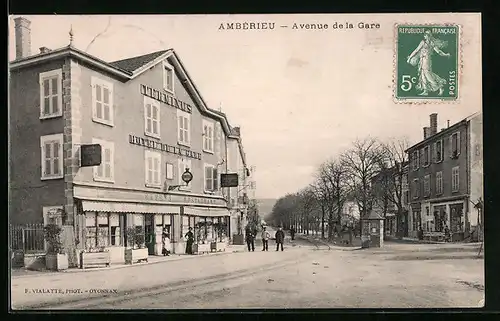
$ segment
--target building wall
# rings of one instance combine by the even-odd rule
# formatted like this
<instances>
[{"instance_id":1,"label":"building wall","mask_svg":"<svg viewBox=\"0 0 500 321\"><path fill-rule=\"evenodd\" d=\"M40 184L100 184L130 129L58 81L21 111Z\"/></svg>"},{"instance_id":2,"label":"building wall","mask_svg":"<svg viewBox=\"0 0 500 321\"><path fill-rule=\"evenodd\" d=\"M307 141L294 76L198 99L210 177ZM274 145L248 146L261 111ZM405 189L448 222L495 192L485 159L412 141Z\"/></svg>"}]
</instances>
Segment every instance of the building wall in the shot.
<instances>
[{"instance_id":1,"label":"building wall","mask_svg":"<svg viewBox=\"0 0 500 321\"><path fill-rule=\"evenodd\" d=\"M409 177L410 202L421 201L426 199L443 198L467 194L468 190L467 183L468 183L467 174L467 152L468 148L467 139L467 128L465 124L461 124L455 128L451 128L437 134L425 144L419 147L422 155L425 146L431 146L431 159L433 154L432 149L435 142L442 139L444 148L443 162L437 163L433 161L426 167L422 166L423 162L423 157L421 157L419 169L416 171L413 170L413 151L416 149L409 149L409 157L410 161L408 179ZM460 154L457 159L450 158L450 136L458 130L460 133ZM459 173L459 192L452 192L452 168L456 166L460 166ZM440 171L443 173L443 192L440 196L436 194L436 173ZM430 173L430 195L426 197L423 196L423 178ZM418 198L414 198L414 191L413 180L419 178L420 190L420 194Z\"/></svg>"},{"instance_id":2,"label":"building wall","mask_svg":"<svg viewBox=\"0 0 500 321\"><path fill-rule=\"evenodd\" d=\"M483 183L483 150L482 143L483 139L482 130L482 114L479 114L472 118L469 123L469 147L470 180L469 184L470 188L470 205L469 203L470 211L470 221L472 226L477 225L478 213L476 209L474 209L474 205L478 200L480 198L484 200Z\"/></svg>"},{"instance_id":3,"label":"building wall","mask_svg":"<svg viewBox=\"0 0 500 321\"><path fill-rule=\"evenodd\" d=\"M55 60L50 62L27 68L21 68L10 72L9 83L9 219L12 224L43 223L42 206L58 206L65 203L64 186L64 179L41 180L41 157L40 136L63 133L64 129L64 122L63 117L40 120L40 93L39 74L45 72L63 68L64 60Z\"/></svg>"},{"instance_id":4,"label":"building wall","mask_svg":"<svg viewBox=\"0 0 500 321\"><path fill-rule=\"evenodd\" d=\"M178 127L177 116L177 108L160 103L160 139L151 138L145 135L144 108L144 97L141 93L141 84L161 91L163 87L163 73L162 64L159 64L133 80L124 83L111 77L107 77L87 66L82 68L81 91L82 100L85 107L82 112L82 143L92 143L93 138L114 142L115 179L114 184L104 183L100 184L122 187L143 189L153 191L162 191L164 187L160 188L149 187L145 186L145 162L144 157L145 147L129 144L129 135L132 135L158 141L162 143L186 149L203 154L201 160L193 159L165 152L158 152L162 155L161 170L161 182L166 180L166 162L174 164L174 179L165 182L169 185L178 185L180 181L177 159L186 159L191 160L191 172L193 176L190 192L197 193L204 193L204 164L218 165L226 156L224 134L219 126L218 141L214 142L216 147L214 154L202 152L202 120L207 119L216 123L217 121L201 114L176 74L174 84L175 98L189 104L193 107L191 117L190 127L191 142L190 147L178 145L177 136ZM114 112L114 127L103 125L92 120L92 110L91 106L92 92L91 81L93 75L113 84ZM93 183L93 168L81 168L75 180L79 182Z\"/></svg>"}]
</instances>

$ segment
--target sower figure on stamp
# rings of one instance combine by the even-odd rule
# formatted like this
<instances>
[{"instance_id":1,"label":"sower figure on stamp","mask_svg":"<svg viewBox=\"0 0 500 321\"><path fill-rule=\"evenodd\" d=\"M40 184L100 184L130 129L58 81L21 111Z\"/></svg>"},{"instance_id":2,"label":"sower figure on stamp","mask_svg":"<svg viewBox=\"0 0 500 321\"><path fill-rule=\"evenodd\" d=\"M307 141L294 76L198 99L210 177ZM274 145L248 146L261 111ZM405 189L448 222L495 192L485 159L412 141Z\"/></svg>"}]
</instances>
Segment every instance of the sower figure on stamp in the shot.
<instances>
[{"instance_id":1,"label":"sower figure on stamp","mask_svg":"<svg viewBox=\"0 0 500 321\"><path fill-rule=\"evenodd\" d=\"M450 57L450 53L444 53L441 49L447 46L447 42L433 37L431 32L427 30L424 35L424 39L420 42L418 46L407 58L407 62L413 66L417 66L418 78L416 89L421 91L420 96L427 96L430 92L434 92L438 91L438 95L441 96L444 90L443 88L447 81L432 71L432 56L434 52L444 57Z\"/></svg>"},{"instance_id":2,"label":"sower figure on stamp","mask_svg":"<svg viewBox=\"0 0 500 321\"><path fill-rule=\"evenodd\" d=\"M283 251L283 246L285 235L283 231L281 225L278 229L278 230L275 235L276 243L276 251L278 251L281 244L281 251Z\"/></svg>"},{"instance_id":3,"label":"sower figure on stamp","mask_svg":"<svg viewBox=\"0 0 500 321\"><path fill-rule=\"evenodd\" d=\"M270 233L267 231L266 226L263 226L262 228L262 232L261 237L262 235L262 241L263 247L262 251L268 251L268 241L270 237Z\"/></svg>"},{"instance_id":4,"label":"sower figure on stamp","mask_svg":"<svg viewBox=\"0 0 500 321\"><path fill-rule=\"evenodd\" d=\"M189 227L189 231L186 233L185 237L187 238L186 247L186 254L193 254L194 232L193 234L192 229L192 227Z\"/></svg>"}]
</instances>

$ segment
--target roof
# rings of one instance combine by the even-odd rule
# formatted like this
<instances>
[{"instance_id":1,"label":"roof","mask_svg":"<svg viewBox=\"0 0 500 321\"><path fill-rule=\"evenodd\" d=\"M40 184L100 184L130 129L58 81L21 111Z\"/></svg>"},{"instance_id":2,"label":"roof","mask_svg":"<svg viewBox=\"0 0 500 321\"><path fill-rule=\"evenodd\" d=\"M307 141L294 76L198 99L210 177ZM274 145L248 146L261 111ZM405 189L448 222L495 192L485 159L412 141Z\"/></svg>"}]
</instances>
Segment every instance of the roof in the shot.
<instances>
[{"instance_id":1,"label":"roof","mask_svg":"<svg viewBox=\"0 0 500 321\"><path fill-rule=\"evenodd\" d=\"M108 63L115 67L132 73L136 70L155 60L155 59L159 57L167 52L173 49L163 50L143 55L129 58Z\"/></svg>"},{"instance_id":2,"label":"roof","mask_svg":"<svg viewBox=\"0 0 500 321\"><path fill-rule=\"evenodd\" d=\"M241 139L241 138L233 136L227 117L224 113L209 108L196 87L179 57L173 49L168 49L112 62L107 62L74 47L70 45L52 51L29 56L24 58L11 61L9 65L9 70L13 70L55 59L66 57L71 57L90 64L106 72L123 81L128 81L134 79L150 68L168 58L173 66L179 73L181 79L192 96L195 103L203 112L220 121L225 132L229 137Z\"/></svg>"},{"instance_id":3,"label":"roof","mask_svg":"<svg viewBox=\"0 0 500 321\"><path fill-rule=\"evenodd\" d=\"M407 152L412 149L416 148L438 137L456 129L459 125L466 123L476 116L481 115L481 112L476 112L459 121L449 127L448 127L443 130L439 131L435 134L409 147L406 151Z\"/></svg>"}]
</instances>

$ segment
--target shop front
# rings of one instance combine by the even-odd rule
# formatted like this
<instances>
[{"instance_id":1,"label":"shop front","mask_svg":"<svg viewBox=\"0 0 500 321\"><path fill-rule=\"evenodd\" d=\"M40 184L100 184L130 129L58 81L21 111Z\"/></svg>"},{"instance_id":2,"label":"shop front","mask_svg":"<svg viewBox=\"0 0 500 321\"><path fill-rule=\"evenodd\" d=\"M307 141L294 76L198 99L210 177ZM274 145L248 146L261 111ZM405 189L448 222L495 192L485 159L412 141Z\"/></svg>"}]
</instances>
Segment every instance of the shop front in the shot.
<instances>
[{"instance_id":1,"label":"shop front","mask_svg":"<svg viewBox=\"0 0 500 321\"><path fill-rule=\"evenodd\" d=\"M194 252L201 252L224 251L229 243L230 229L230 211L226 208L217 208L184 206L182 211L180 229L181 233L180 238L181 241L177 243L176 253L186 253L186 235L191 227L194 237Z\"/></svg>"},{"instance_id":2,"label":"shop front","mask_svg":"<svg viewBox=\"0 0 500 321\"><path fill-rule=\"evenodd\" d=\"M131 190L121 190L101 187L81 186L74 186L74 193L75 203L77 210L77 218L75 222L77 233L77 247L81 250L90 252L105 251L110 253L111 263L123 263L125 259L125 249L133 247L146 248L149 255L161 255L164 244L171 253L181 254L185 252L185 236L191 226L194 231L196 243L207 244L217 243L219 248L228 243L229 227L229 211L223 198L196 196L177 193L155 193Z\"/></svg>"}]
</instances>

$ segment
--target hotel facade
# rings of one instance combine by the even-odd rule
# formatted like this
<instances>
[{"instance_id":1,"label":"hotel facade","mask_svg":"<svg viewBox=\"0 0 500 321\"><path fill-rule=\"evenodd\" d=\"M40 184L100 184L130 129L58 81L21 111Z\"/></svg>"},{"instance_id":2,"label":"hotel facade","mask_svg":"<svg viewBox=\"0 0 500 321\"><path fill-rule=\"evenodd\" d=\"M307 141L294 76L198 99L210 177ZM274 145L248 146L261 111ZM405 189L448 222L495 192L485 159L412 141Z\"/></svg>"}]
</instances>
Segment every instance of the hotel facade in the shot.
<instances>
[{"instance_id":1,"label":"hotel facade","mask_svg":"<svg viewBox=\"0 0 500 321\"><path fill-rule=\"evenodd\" d=\"M246 208L236 200L247 189L246 178L248 171L239 128L231 127L224 113L208 108L175 51L170 49L114 62L105 62L70 45L56 50L40 48L40 53L31 55L30 20L16 17L16 59L10 63L9 150L10 156L9 193L10 223L15 224L38 223L57 223L63 227L64 243L72 265L78 264L78 252L85 249L106 248L111 252L111 262L124 262L124 248L131 243L126 234L127 227L142 226L150 255L161 255L162 231L169 231L173 253L183 253L185 249L184 237L190 227L194 229L196 242L230 242L237 232L238 222ZM81 166L82 146L100 145L101 163L97 166ZM242 172L238 187L220 188L220 174ZM186 170L193 175L188 185L181 179Z\"/></svg>"}]
</instances>

